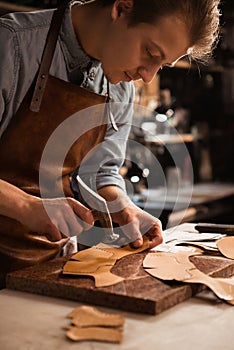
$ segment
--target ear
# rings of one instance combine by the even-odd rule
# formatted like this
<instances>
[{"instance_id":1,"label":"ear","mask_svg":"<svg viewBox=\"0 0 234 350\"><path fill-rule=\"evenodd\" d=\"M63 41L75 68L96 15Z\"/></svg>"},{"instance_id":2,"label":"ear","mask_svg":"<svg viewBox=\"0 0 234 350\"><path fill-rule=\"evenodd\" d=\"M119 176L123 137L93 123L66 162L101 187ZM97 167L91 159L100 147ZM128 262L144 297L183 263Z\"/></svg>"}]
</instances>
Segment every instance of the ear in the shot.
<instances>
[{"instance_id":1,"label":"ear","mask_svg":"<svg viewBox=\"0 0 234 350\"><path fill-rule=\"evenodd\" d=\"M116 0L113 5L111 13L112 19L115 20L119 18L122 15L130 13L133 7L134 0Z\"/></svg>"}]
</instances>

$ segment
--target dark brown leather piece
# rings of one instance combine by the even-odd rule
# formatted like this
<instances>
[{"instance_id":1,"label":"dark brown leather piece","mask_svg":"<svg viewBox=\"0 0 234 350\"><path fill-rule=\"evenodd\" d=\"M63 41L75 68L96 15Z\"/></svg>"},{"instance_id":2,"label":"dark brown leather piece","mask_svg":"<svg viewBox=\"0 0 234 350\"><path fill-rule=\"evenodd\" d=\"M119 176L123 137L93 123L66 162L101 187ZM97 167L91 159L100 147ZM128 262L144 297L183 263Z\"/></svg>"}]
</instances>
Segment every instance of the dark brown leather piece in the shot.
<instances>
[{"instance_id":1,"label":"dark brown leather piece","mask_svg":"<svg viewBox=\"0 0 234 350\"><path fill-rule=\"evenodd\" d=\"M30 111L28 107L31 96L31 90L27 95L17 114L12 121L0 140L0 163L5 165L1 167L0 174L1 178L32 194L39 195L39 172L41 156L48 140L54 131L59 125L76 112L94 105L102 104L97 108L100 115L94 115L93 118L99 118L101 125L85 133L73 144L66 157L62 172L65 194L73 197L73 195L70 189L69 174L78 167L81 161L94 146L103 140L106 130L105 119L103 115L106 97L88 91L80 87L53 77L49 76L44 94L40 111L38 113ZM62 193L59 185L61 178L55 179L54 174L60 173L60 169L56 169L57 165L57 159L60 153L59 144L57 144L50 156L50 162L45 170L45 175L48 188L48 196L55 196ZM82 119L82 114L81 119L77 121L77 131L71 130L64 128L64 138L74 137L74 132L78 132L88 122Z\"/></svg>"},{"instance_id":2,"label":"dark brown leather piece","mask_svg":"<svg viewBox=\"0 0 234 350\"><path fill-rule=\"evenodd\" d=\"M55 257L59 252L68 239L63 239L57 242L50 242L45 236L34 233L16 221L7 217L0 216L0 221L1 227L0 232L1 236L0 243L0 271L4 273L43 262Z\"/></svg>"}]
</instances>

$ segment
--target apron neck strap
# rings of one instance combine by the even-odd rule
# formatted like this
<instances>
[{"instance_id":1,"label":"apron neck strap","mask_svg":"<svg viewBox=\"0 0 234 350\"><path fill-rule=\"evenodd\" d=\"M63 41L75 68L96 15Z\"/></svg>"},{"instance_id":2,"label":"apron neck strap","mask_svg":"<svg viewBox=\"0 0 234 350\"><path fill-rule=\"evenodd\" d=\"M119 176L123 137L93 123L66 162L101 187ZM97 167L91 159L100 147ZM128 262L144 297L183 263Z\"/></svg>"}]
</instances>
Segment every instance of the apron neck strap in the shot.
<instances>
[{"instance_id":1,"label":"apron neck strap","mask_svg":"<svg viewBox=\"0 0 234 350\"><path fill-rule=\"evenodd\" d=\"M30 106L30 110L34 112L39 112L41 103L45 88L48 76L56 45L62 21L67 5L71 1L66 1L55 10L52 18L49 30L47 35L46 42L43 53L41 62L37 76L36 82Z\"/></svg>"}]
</instances>

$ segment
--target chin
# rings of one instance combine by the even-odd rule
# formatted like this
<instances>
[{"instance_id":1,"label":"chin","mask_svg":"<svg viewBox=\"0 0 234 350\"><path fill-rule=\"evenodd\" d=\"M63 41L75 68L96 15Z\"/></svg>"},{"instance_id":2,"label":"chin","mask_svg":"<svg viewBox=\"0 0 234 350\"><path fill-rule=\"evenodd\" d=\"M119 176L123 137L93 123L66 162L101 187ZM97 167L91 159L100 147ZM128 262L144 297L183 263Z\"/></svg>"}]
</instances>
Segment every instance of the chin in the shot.
<instances>
[{"instance_id":1,"label":"chin","mask_svg":"<svg viewBox=\"0 0 234 350\"><path fill-rule=\"evenodd\" d=\"M105 69L103 69L104 74L106 77L109 83L114 84L114 85L120 83L122 81L124 81L123 77L117 74L116 75L106 72L105 73Z\"/></svg>"},{"instance_id":2,"label":"chin","mask_svg":"<svg viewBox=\"0 0 234 350\"><path fill-rule=\"evenodd\" d=\"M119 78L112 77L108 76L106 76L108 80L111 84L117 84L121 82L122 80Z\"/></svg>"}]
</instances>

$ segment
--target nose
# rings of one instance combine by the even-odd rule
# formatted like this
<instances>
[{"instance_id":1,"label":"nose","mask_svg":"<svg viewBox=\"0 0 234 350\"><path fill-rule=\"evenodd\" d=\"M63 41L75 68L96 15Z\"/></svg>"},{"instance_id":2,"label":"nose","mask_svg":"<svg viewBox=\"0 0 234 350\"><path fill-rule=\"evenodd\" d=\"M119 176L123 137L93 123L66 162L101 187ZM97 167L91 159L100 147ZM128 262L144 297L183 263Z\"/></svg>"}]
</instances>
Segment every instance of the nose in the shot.
<instances>
[{"instance_id":1,"label":"nose","mask_svg":"<svg viewBox=\"0 0 234 350\"><path fill-rule=\"evenodd\" d=\"M149 67L141 67L138 69L138 73L145 84L146 83L150 83L154 77L161 67L161 65L152 65Z\"/></svg>"}]
</instances>

